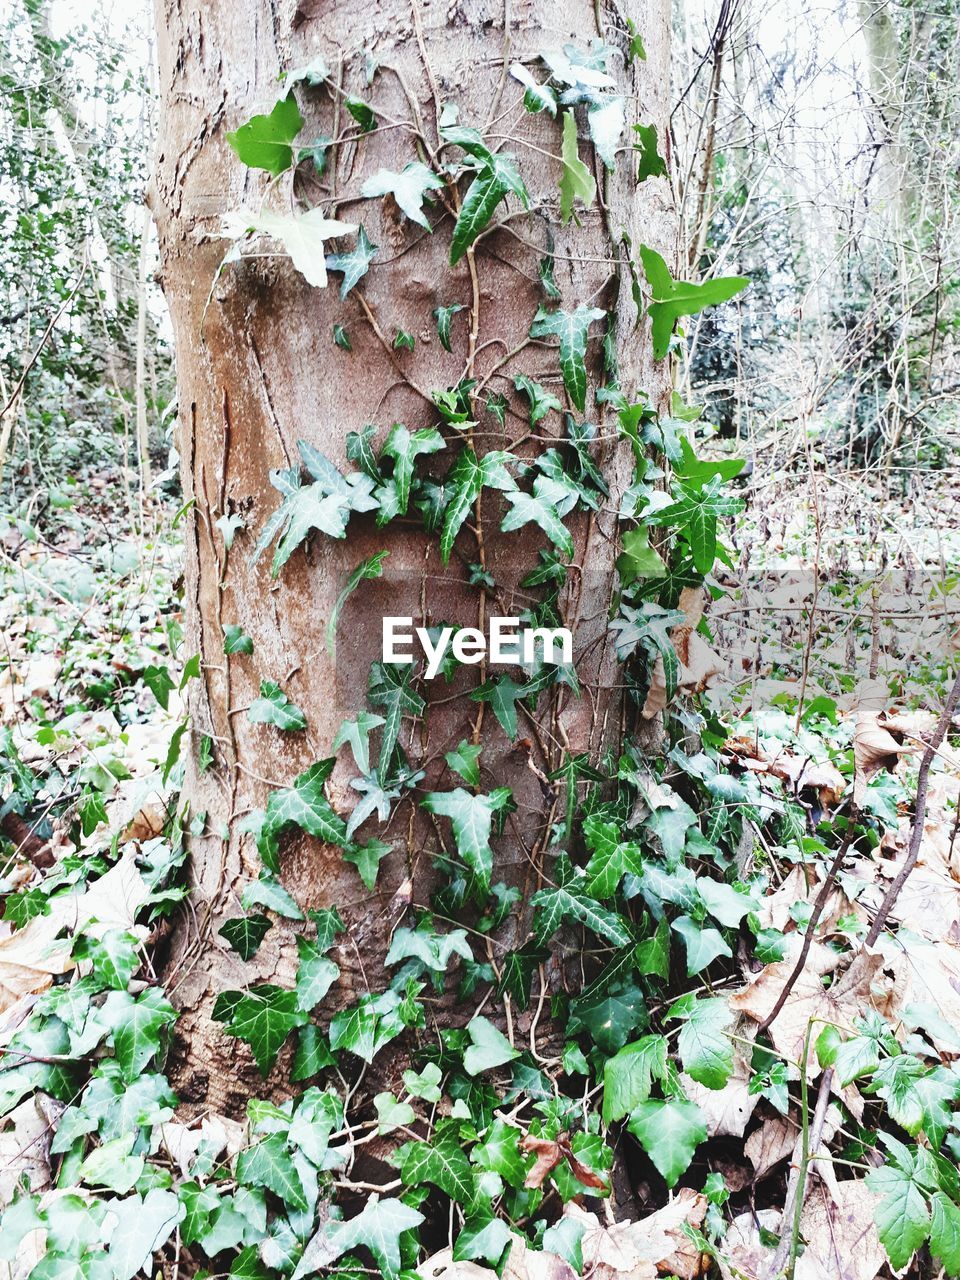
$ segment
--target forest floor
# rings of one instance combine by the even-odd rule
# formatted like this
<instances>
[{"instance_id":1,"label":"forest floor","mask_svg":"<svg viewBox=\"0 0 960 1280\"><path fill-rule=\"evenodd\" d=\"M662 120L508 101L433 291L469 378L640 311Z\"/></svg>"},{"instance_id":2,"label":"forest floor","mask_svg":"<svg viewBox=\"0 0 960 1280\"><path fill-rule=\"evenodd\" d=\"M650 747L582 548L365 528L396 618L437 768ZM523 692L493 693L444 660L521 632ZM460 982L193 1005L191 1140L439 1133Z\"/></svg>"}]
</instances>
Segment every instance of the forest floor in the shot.
<instances>
[{"instance_id":1,"label":"forest floor","mask_svg":"<svg viewBox=\"0 0 960 1280\"><path fill-rule=\"evenodd\" d=\"M860 476L813 478L785 474L750 480L749 503L731 540L739 561L721 576L727 594L708 611L706 641L723 662L703 698L731 729L723 751L745 774L787 785L808 814L811 836L820 818L849 802L853 760L871 785L853 799L886 818L888 832L874 850L849 859L828 882L825 850L811 837L806 861L786 867L779 851L747 841L743 866L762 864L771 872L759 923L801 937L822 889L821 917L807 968L770 1030L774 1044L787 1060L802 1060L810 1017L826 999L821 976L836 962L835 939L862 937L908 853L919 759L943 704L960 641L956 497L945 474L934 473L892 497ZM8 853L0 884L7 905L0 927L0 1047L6 1047L54 978L79 962L54 947L47 897L83 903L89 869L151 846L175 808L189 655L181 647L180 516L175 499L151 497L130 516L116 473L92 471L0 531L0 662L2 833ZM960 1041L960 755L944 745L934 758L917 865L894 905L895 938L860 984L833 998L832 1019L855 1024L866 1003L909 1030L953 1072ZM780 1225L785 1188L799 1148L798 1107L753 1088L743 1062L723 1090L692 1087L707 1120L711 1167L725 1182L715 1264L724 1276L759 1276ZM795 1274L867 1280L889 1272L873 1218L878 1196L840 1166L876 1167L881 1156L844 1125L829 1094L814 1137L833 1156L811 1165L799 1227L808 1245ZM19 1184L52 1196L82 1181L75 1164L64 1180L56 1138L64 1103L42 1092L16 1101L0 1133L0 1207L9 1205ZM213 1116L185 1128L166 1109L155 1159L185 1173L203 1141L215 1134L223 1161L245 1140L239 1126ZM734 968L726 985L747 1022L769 1015L793 968L793 955L759 969ZM118 878L86 919L132 932L149 975L152 926L134 923L143 899ZM159 909L175 905L181 893L175 878L150 885ZM864 1116L865 1099L852 1084L834 1089L850 1115ZM687 1264L670 1255L677 1274L694 1275ZM674 1247L681 1243L677 1223L667 1232ZM12 1274L30 1271L21 1258Z\"/></svg>"}]
</instances>

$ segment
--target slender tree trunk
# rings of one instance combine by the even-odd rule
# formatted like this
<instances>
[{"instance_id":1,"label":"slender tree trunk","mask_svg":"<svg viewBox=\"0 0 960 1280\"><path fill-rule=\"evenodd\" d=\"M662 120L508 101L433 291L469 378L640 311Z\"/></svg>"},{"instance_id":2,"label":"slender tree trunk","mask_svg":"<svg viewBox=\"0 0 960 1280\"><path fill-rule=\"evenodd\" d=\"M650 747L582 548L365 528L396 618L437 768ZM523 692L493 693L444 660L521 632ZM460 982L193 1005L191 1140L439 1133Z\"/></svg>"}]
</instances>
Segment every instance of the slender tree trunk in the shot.
<instances>
[{"instance_id":1,"label":"slender tree trunk","mask_svg":"<svg viewBox=\"0 0 960 1280\"><path fill-rule=\"evenodd\" d=\"M491 490L459 536L449 567L442 566L437 543L414 518L379 530L370 516L353 516L345 541L314 535L272 579L268 556L254 562L254 541L280 501L268 472L298 464L297 440L307 440L347 471L346 434L374 423L381 443L392 423L442 427L429 393L475 378L476 451L512 447L521 457L538 453L564 430L556 412L534 427L512 380L522 372L563 398L556 346L526 337L544 296L537 264L552 251L561 307L600 306L615 315L620 384L630 398L644 389L657 409L669 409L668 363L653 364L647 323L638 324L625 245L651 244L673 262L675 231L667 181L653 178L638 186L629 152L610 176L597 166L599 201L564 228L558 216L560 128L549 116L526 114L508 65L574 40L583 48L596 37L625 51L629 16L643 36L647 61L614 58L629 121L654 122L665 139L668 92L669 6L666 0L635 0L616 6L530 0L518 6L467 0L456 6L387 0L376 5L157 0L162 119L152 203L159 228L163 281L176 336L184 498L192 500L186 534L185 654L199 653L202 676L193 682L186 794L204 829L190 844L194 907L173 939L169 964L182 1012L174 1077L183 1100L220 1109L238 1108L246 1097L247 1048L223 1037L209 1016L216 992L260 979L289 985L297 964L294 938L274 928L253 963L241 964L216 934L223 921L238 914L242 888L260 869L252 836L241 832L242 819L316 760L330 755L338 726L363 710L370 664L381 658L381 616L481 626L489 614L514 615L531 601L518 584L546 543L536 526L503 534L503 495ZM598 756L621 737L625 711L607 635L620 494L633 477L630 447L616 439L616 414L600 405L596 448L612 493L600 513L568 518L577 550L562 604L577 641L581 698L562 685L545 691L511 743L489 710L466 696L488 672L475 666L420 690L436 708L428 720L406 721L401 741L412 765L426 772L419 789L457 785L442 757L463 738L481 743L482 790L509 785L518 807L495 846L494 879L519 886L526 900L543 881L549 825L563 813L563 784L547 780L567 750ZM333 217L361 224L379 251L368 273L343 301L335 284L314 289L280 256L252 258L218 271L226 245L217 235L224 215L241 207L289 206L291 192L239 164L225 134L274 104L280 72L306 63L320 53L340 90L305 93L303 139L350 137L330 149L327 170L296 187ZM427 819L412 795L397 806L387 828L368 830L393 844L370 894L339 850L307 836L286 836L281 853L283 882L305 909L336 905L349 926L329 1009L384 985L383 958L405 904L428 904L443 828ZM445 103L459 106L459 119L516 156L530 194L530 217L501 205L502 228L483 237L455 268L448 265L451 213L463 190L446 189L428 210L433 236L401 215L392 201L359 199L362 182L381 168L399 171L412 160L438 151L438 118ZM244 714L263 680L277 681L306 714L307 730L285 734ZM363 583L339 621L335 659L324 634L345 578L359 562L382 548L390 552L383 580ZM343 749L327 789L334 807L345 816L357 800L349 751ZM360 137L345 106L348 95L367 100L380 112L381 129ZM224 656L224 627L237 623L254 641L251 655ZM508 946L522 942L529 919L521 904L496 936ZM440 345L432 311L461 303L452 320L451 354ZM601 325L593 326L587 359L591 379L601 382ZM447 428L447 449L431 460L442 476L463 440ZM468 584L469 566L480 562L497 585L486 592ZM244 521L229 552L216 522L225 515ZM491 392L508 398L504 425L482 407ZM205 736L213 745L213 763L203 772L197 756ZM415 350L393 349L400 330L415 338ZM351 350L334 345L334 325L344 326ZM581 119L581 156L595 167Z\"/></svg>"}]
</instances>

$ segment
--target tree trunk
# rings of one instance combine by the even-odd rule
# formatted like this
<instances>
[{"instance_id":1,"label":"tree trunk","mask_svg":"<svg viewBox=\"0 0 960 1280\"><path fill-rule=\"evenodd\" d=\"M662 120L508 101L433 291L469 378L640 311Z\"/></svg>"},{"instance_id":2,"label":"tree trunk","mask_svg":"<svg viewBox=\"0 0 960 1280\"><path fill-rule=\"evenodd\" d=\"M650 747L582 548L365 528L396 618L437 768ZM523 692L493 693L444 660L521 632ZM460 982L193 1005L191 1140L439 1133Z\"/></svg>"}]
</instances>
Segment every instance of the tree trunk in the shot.
<instances>
[{"instance_id":1,"label":"tree trunk","mask_svg":"<svg viewBox=\"0 0 960 1280\"><path fill-rule=\"evenodd\" d=\"M629 149L609 176L595 159L579 108L580 152L598 178L599 200L564 227L559 219L560 122L522 110L522 88L507 72L518 59L534 69L537 52L600 38L620 51L609 65L627 99L627 121L654 122L667 137L669 6L666 0L631 0L622 6L530 0L518 7L468 0L456 5L385 0L377 5L157 0L162 116L153 199L178 358L180 453L186 501L185 655L200 654L202 677L193 682L186 798L205 823L190 842L194 909L173 938L169 966L182 1012L173 1075L183 1100L228 1112L242 1106L249 1091L248 1053L209 1019L215 994L259 980L289 985L296 967L294 936L274 927L253 962L242 964L216 931L239 912L242 887L260 872L254 840L241 821L316 760L330 755L339 725L363 710L370 664L380 659L383 615L481 627L489 614L515 615L532 597L518 585L547 543L536 525L502 534L503 495L488 488L444 568L436 539L411 517L378 530L371 516L353 515L344 541L314 534L272 579L268 555L254 562L253 545L280 500L269 469L299 466L297 442L303 438L347 472L346 435L374 423L380 443L394 422L443 428L447 449L428 460L441 477L465 441L441 421L429 394L472 377L476 452L509 447L530 458L564 433L560 414L552 412L531 430L526 400L513 387L521 372L564 398L556 345L526 340L534 314L546 300L537 263L552 252L561 308L595 305L615 314L620 386L631 400L643 389L656 409L669 410L669 362L653 363L646 320L639 325L626 249L644 241L674 261L674 221L665 179L637 183ZM567 752L598 756L621 738L625 711L607 631L620 495L633 477L630 445L617 439L615 412L599 404L597 454L612 493L600 511L567 519L577 547L561 604L575 632L580 699L564 684L545 689L514 743L470 690L500 672L465 666L450 686L440 679L419 686L434 715L404 722L401 745L424 779L396 805L389 825L362 829L393 844L371 894L338 849L297 833L283 837L281 881L305 910L335 904L349 927L326 1013L384 985L383 957L406 905L427 905L435 877L432 858L450 831L415 803L425 790L457 786L442 756L463 738L481 743L482 791L509 785L518 807L495 844L494 879L518 886L524 897L497 935L496 955L527 935L526 900L542 882L549 825L563 812L563 783L547 780ZM240 164L225 135L277 100L279 75L321 53L338 88L300 92L305 144L322 135L335 139L323 177L301 174L295 190L333 217L362 225L379 251L368 273L342 301L336 285L313 289L282 255L250 257L218 271L227 244L217 234L232 209L291 206L292 189ZM433 195L430 236L387 200L359 198L361 185L371 174L438 153L438 118L444 103L457 103L460 120L515 155L531 198L529 216L512 199L495 215L504 225L481 238L454 268L448 264L452 218L468 180ZM277 682L306 715L306 731L285 733L245 715L263 679ZM347 575L362 559L388 549L384 578L362 583L344 609L332 658L325 630ZM342 748L326 791L344 817L358 800L349 750ZM373 104L382 128L362 136L344 106L349 95ZM253 640L253 653L224 656L224 626L237 623ZM449 354L438 339L433 310L456 303ZM586 366L593 386L601 383L601 326L593 326ZM626 61L628 15L644 38L647 60ZM229 552L216 522L226 515L244 520ZM503 427L482 405L496 391L508 399ZM468 565L482 563L496 587L470 586ZM204 771L197 760L205 736L213 743L213 763ZM414 335L415 350L393 349L400 330ZM456 1016L451 995L435 1013L440 1020ZM333 343L335 324L346 330L350 351Z\"/></svg>"}]
</instances>

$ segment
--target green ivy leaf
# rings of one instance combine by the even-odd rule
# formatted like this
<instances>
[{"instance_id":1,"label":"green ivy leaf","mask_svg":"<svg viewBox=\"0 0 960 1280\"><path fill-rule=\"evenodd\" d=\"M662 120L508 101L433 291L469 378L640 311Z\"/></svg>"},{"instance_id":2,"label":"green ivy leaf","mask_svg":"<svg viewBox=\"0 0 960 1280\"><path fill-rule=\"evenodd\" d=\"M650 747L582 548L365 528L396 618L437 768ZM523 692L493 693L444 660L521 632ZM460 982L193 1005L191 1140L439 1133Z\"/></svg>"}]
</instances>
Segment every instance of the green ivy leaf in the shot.
<instances>
[{"instance_id":1,"label":"green ivy leaf","mask_svg":"<svg viewBox=\"0 0 960 1280\"><path fill-rule=\"evenodd\" d=\"M639 123L632 126L639 140L633 144L633 149L638 153L637 172L637 184L654 177L667 177L666 163L658 151L657 127L653 124L645 125Z\"/></svg>"},{"instance_id":2,"label":"green ivy leaf","mask_svg":"<svg viewBox=\"0 0 960 1280\"><path fill-rule=\"evenodd\" d=\"M226 922L218 931L232 949L245 961L249 961L257 952L266 934L272 926L269 918L259 913L235 918Z\"/></svg>"},{"instance_id":3,"label":"green ivy leaf","mask_svg":"<svg viewBox=\"0 0 960 1280\"><path fill-rule=\"evenodd\" d=\"M516 703L529 693L527 684L517 684L508 673L495 680L487 681L469 694L473 701L489 703L499 723L510 740L515 740L518 732L518 717Z\"/></svg>"},{"instance_id":4,"label":"green ivy leaf","mask_svg":"<svg viewBox=\"0 0 960 1280\"><path fill-rule=\"evenodd\" d=\"M402 212L411 220L430 232L431 228L423 208L424 199L430 191L442 189L445 183L425 165L419 162L411 162L399 173L382 169L366 180L361 188L361 195L366 198L391 195Z\"/></svg>"},{"instance_id":5,"label":"green ivy leaf","mask_svg":"<svg viewBox=\"0 0 960 1280\"><path fill-rule=\"evenodd\" d=\"M529 1003L532 976L538 966L548 958L549 952L544 948L528 944L520 948L509 952L503 959L500 982L497 989L498 997L507 992L521 1010L526 1009Z\"/></svg>"},{"instance_id":6,"label":"green ivy leaf","mask_svg":"<svg viewBox=\"0 0 960 1280\"><path fill-rule=\"evenodd\" d=\"M415 461L418 456L436 453L445 447L444 439L435 428L422 428L411 432L402 424L394 424L381 452L394 460L393 479L396 494L397 514L403 515L407 513Z\"/></svg>"},{"instance_id":7,"label":"green ivy leaf","mask_svg":"<svg viewBox=\"0 0 960 1280\"><path fill-rule=\"evenodd\" d=\"M176 687L166 666L150 665L143 669L141 677L144 683L150 690L164 711L168 710L170 692Z\"/></svg>"},{"instance_id":8,"label":"green ivy leaf","mask_svg":"<svg viewBox=\"0 0 960 1280\"><path fill-rule=\"evenodd\" d=\"M592 207L596 194L596 183L588 168L579 157L577 127L573 109L562 112L563 122L561 157L563 168L559 186L561 220L565 226L573 214L575 198L579 198L585 208Z\"/></svg>"},{"instance_id":9,"label":"green ivy leaf","mask_svg":"<svg viewBox=\"0 0 960 1280\"><path fill-rule=\"evenodd\" d=\"M284 1137L277 1133L240 1152L237 1157L236 1176L238 1182L246 1186L264 1187L278 1196L291 1208L306 1212L310 1207L301 1177L291 1158Z\"/></svg>"},{"instance_id":10,"label":"green ivy leaf","mask_svg":"<svg viewBox=\"0 0 960 1280\"><path fill-rule=\"evenodd\" d=\"M401 1009L403 999L397 991L388 990L376 996L364 995L352 1006L337 1013L331 1021L329 1031L331 1047L335 1050L345 1049L369 1063L383 1047L401 1033L405 1025Z\"/></svg>"},{"instance_id":11,"label":"green ivy leaf","mask_svg":"<svg viewBox=\"0 0 960 1280\"><path fill-rule=\"evenodd\" d=\"M277 838L289 825L297 825L306 833L317 837L328 843L343 846L348 843L346 824L332 808L324 793L324 784L333 767L334 759L329 758L313 765L297 777L291 787L271 790L258 841L258 848L267 867L275 873L278 869L276 858Z\"/></svg>"},{"instance_id":12,"label":"green ivy leaf","mask_svg":"<svg viewBox=\"0 0 960 1280\"><path fill-rule=\"evenodd\" d=\"M536 523L567 560L573 559L574 545L572 536L557 513L557 505L565 495L565 490L554 481L544 476L538 476L534 482L532 495L518 489L506 492L505 496L511 507L502 520L501 530L505 532L515 531L530 523Z\"/></svg>"},{"instance_id":13,"label":"green ivy leaf","mask_svg":"<svg viewBox=\"0 0 960 1280\"><path fill-rule=\"evenodd\" d=\"M124 991L111 991L107 996L101 1011L103 1022L112 1029L112 1039L116 1060L121 1070L123 1080L131 1084L138 1079L151 1059L160 1052L162 1031L176 1021L177 1013L159 988L151 987L136 997Z\"/></svg>"},{"instance_id":14,"label":"green ivy leaf","mask_svg":"<svg viewBox=\"0 0 960 1280\"><path fill-rule=\"evenodd\" d=\"M286 889L269 874L262 874L257 880L248 882L244 888L241 899L242 908L247 912L253 905L261 905L288 919L303 920L304 916L296 902Z\"/></svg>"},{"instance_id":15,"label":"green ivy leaf","mask_svg":"<svg viewBox=\"0 0 960 1280\"><path fill-rule=\"evenodd\" d=\"M378 771L381 782L388 774L401 729L403 716L418 716L423 712L425 705L423 698L411 687L413 664L395 664L378 662L372 666L368 692L369 700L384 711L384 722Z\"/></svg>"},{"instance_id":16,"label":"green ivy leaf","mask_svg":"<svg viewBox=\"0 0 960 1280\"><path fill-rule=\"evenodd\" d=\"M392 846L376 838L373 838L363 844L349 846L343 853L344 860L356 866L364 886L371 892L376 886L380 861L392 851Z\"/></svg>"},{"instance_id":17,"label":"green ivy leaf","mask_svg":"<svg viewBox=\"0 0 960 1280\"><path fill-rule=\"evenodd\" d=\"M346 109L361 128L361 132L366 133L373 131L376 127L376 120L374 111L367 103L355 97L348 97L345 101Z\"/></svg>"},{"instance_id":18,"label":"green ivy leaf","mask_svg":"<svg viewBox=\"0 0 960 1280\"><path fill-rule=\"evenodd\" d=\"M733 957L730 948L719 931L685 914L672 922L672 928L683 940L686 952L686 968L687 976L694 976L706 968L719 956Z\"/></svg>"},{"instance_id":19,"label":"green ivy leaf","mask_svg":"<svg viewBox=\"0 0 960 1280\"><path fill-rule=\"evenodd\" d=\"M297 1005L296 993L273 985L265 984L252 987L248 992L230 991L221 993L214 1006L213 1019L224 1023L226 1034L242 1039L249 1044L261 1075L266 1078L280 1049L292 1029L307 1022L307 1015Z\"/></svg>"},{"instance_id":20,"label":"green ivy leaf","mask_svg":"<svg viewBox=\"0 0 960 1280\"><path fill-rule=\"evenodd\" d=\"M639 1104L633 1111L628 1122L629 1131L635 1136L665 1180L668 1188L673 1188L689 1166L697 1146L707 1138L706 1125L700 1109L695 1103L680 1099L651 1099Z\"/></svg>"},{"instance_id":21,"label":"green ivy leaf","mask_svg":"<svg viewBox=\"0 0 960 1280\"><path fill-rule=\"evenodd\" d=\"M416 1121L416 1114L412 1106L408 1103L398 1101L394 1094L388 1091L384 1091L377 1095L374 1099L378 1122L377 1131L379 1135L385 1135L402 1126L408 1126Z\"/></svg>"},{"instance_id":22,"label":"green ivy leaf","mask_svg":"<svg viewBox=\"0 0 960 1280\"><path fill-rule=\"evenodd\" d=\"M615 95L596 95L588 107L587 118L591 139L597 152L606 168L611 171L615 168L617 147L625 126L625 111L623 98Z\"/></svg>"},{"instance_id":23,"label":"green ivy leaf","mask_svg":"<svg viewBox=\"0 0 960 1280\"><path fill-rule=\"evenodd\" d=\"M308 1012L314 1009L324 998L335 980L339 977L340 971L339 966L323 954L325 948L301 935L296 940L299 962L295 986L298 1007L303 1011Z\"/></svg>"},{"instance_id":24,"label":"green ivy leaf","mask_svg":"<svg viewBox=\"0 0 960 1280\"><path fill-rule=\"evenodd\" d=\"M608 1125L634 1111L637 1106L649 1098L653 1079L662 1080L667 1073L667 1042L663 1036L648 1035L623 1048L604 1063L602 1112L604 1125Z\"/></svg>"},{"instance_id":25,"label":"green ivy leaf","mask_svg":"<svg viewBox=\"0 0 960 1280\"><path fill-rule=\"evenodd\" d=\"M493 1069L519 1057L519 1051L513 1048L505 1036L500 1032L484 1017L476 1015L466 1027L471 1042L464 1054L463 1065L468 1075L475 1076L485 1071Z\"/></svg>"},{"instance_id":26,"label":"green ivy leaf","mask_svg":"<svg viewBox=\"0 0 960 1280\"><path fill-rule=\"evenodd\" d=\"M262 680L260 686L260 696L251 703L247 713L249 720L254 723L267 723L285 731L298 731L306 728L306 717L300 708L289 700L278 684L272 681Z\"/></svg>"},{"instance_id":27,"label":"green ivy leaf","mask_svg":"<svg viewBox=\"0 0 960 1280\"><path fill-rule=\"evenodd\" d=\"M522 63L517 62L511 65L509 74L524 86L524 106L527 111L534 114L545 111L555 119L557 111L557 96L553 88L546 84L539 84L533 76Z\"/></svg>"},{"instance_id":28,"label":"green ivy leaf","mask_svg":"<svg viewBox=\"0 0 960 1280\"><path fill-rule=\"evenodd\" d=\"M539 422L552 410L561 411L562 405L558 398L549 393L538 383L523 375L519 375L514 380L515 388L528 398L530 406L530 424L532 428ZM559 290L556 295L559 299Z\"/></svg>"},{"instance_id":29,"label":"green ivy leaf","mask_svg":"<svg viewBox=\"0 0 960 1280\"><path fill-rule=\"evenodd\" d=\"M556 1223L545 1231L543 1237L543 1247L545 1251L552 1253L568 1262L578 1275L583 1275L583 1264L582 1241L586 1228L585 1223L564 1215Z\"/></svg>"},{"instance_id":30,"label":"green ivy leaf","mask_svg":"<svg viewBox=\"0 0 960 1280\"><path fill-rule=\"evenodd\" d=\"M733 1043L725 1030L733 1021L733 1015L726 1001L720 998L698 999L692 996L686 996L675 1002L666 1015L668 1020L680 1017L684 1022L678 1040L678 1049L684 1070L691 1078L710 1089L722 1089L734 1070L734 1054Z\"/></svg>"},{"instance_id":31,"label":"green ivy leaf","mask_svg":"<svg viewBox=\"0 0 960 1280\"><path fill-rule=\"evenodd\" d=\"M517 196L524 208L529 208L529 196L513 156L505 152L492 153L473 130L447 127L441 131L443 139L469 151L478 162L476 174L463 199L451 239L450 264L455 266L489 223L498 204L509 194Z\"/></svg>"},{"instance_id":32,"label":"green ivy leaf","mask_svg":"<svg viewBox=\"0 0 960 1280\"><path fill-rule=\"evenodd\" d=\"M644 526L627 531L622 537L623 551L617 558L616 565L621 583L625 587L642 578L661 578L666 576L667 568L657 550L649 545L649 530Z\"/></svg>"},{"instance_id":33,"label":"green ivy leaf","mask_svg":"<svg viewBox=\"0 0 960 1280\"><path fill-rule=\"evenodd\" d=\"M372 1256L384 1280L398 1280L401 1264L400 1238L404 1231L415 1229L425 1220L423 1214L396 1199L381 1199L372 1193L362 1213L346 1222L330 1221L308 1244L290 1280L303 1280L320 1269L327 1269L329 1262L357 1247L366 1248Z\"/></svg>"},{"instance_id":34,"label":"green ivy leaf","mask_svg":"<svg viewBox=\"0 0 960 1280\"><path fill-rule=\"evenodd\" d=\"M542 305L537 312L529 332L532 338L557 337L559 341L561 371L565 388L572 402L580 412L584 412L586 399L586 372L585 359L589 328L592 323L605 317L607 313L601 309L580 304L573 312L559 310L548 312Z\"/></svg>"},{"instance_id":35,"label":"green ivy leaf","mask_svg":"<svg viewBox=\"0 0 960 1280\"><path fill-rule=\"evenodd\" d=\"M412 1141L400 1146L393 1159L406 1186L415 1186L428 1183L436 1186L453 1200L468 1210L475 1204L477 1193L476 1176L459 1142L451 1137L442 1137L432 1143L424 1141Z\"/></svg>"},{"instance_id":36,"label":"green ivy leaf","mask_svg":"<svg viewBox=\"0 0 960 1280\"><path fill-rule=\"evenodd\" d=\"M242 163L248 167L266 170L275 177L287 170L293 163L292 143L304 124L295 96L291 92L276 103L269 114L254 116L237 130L226 134L228 142Z\"/></svg>"},{"instance_id":37,"label":"green ivy leaf","mask_svg":"<svg viewBox=\"0 0 960 1280\"><path fill-rule=\"evenodd\" d=\"M470 744L462 739L456 748L445 753L445 759L449 767L455 771L469 785L475 788L479 788L481 780L480 776L479 763L482 747L478 744Z\"/></svg>"},{"instance_id":38,"label":"green ivy leaf","mask_svg":"<svg viewBox=\"0 0 960 1280\"><path fill-rule=\"evenodd\" d=\"M745 288L751 282L745 277L721 277L699 284L673 279L662 256L646 245L640 245L639 252L653 299L648 310L651 321L654 356L658 360L666 357L676 321L683 316L696 314L710 306L727 301Z\"/></svg>"},{"instance_id":39,"label":"green ivy leaf","mask_svg":"<svg viewBox=\"0 0 960 1280\"><path fill-rule=\"evenodd\" d=\"M464 304L451 304L446 306L440 306L434 309L432 313L436 322L438 334L441 344L447 352L451 352L451 323L453 315L465 309Z\"/></svg>"},{"instance_id":40,"label":"green ivy leaf","mask_svg":"<svg viewBox=\"0 0 960 1280\"><path fill-rule=\"evenodd\" d=\"M509 789L501 788L489 795L474 795L462 788L457 788L450 792L431 792L420 802L429 813L450 818L459 855L484 887L489 886L493 863L493 854L489 842L494 814L504 807L510 797Z\"/></svg>"},{"instance_id":41,"label":"green ivy leaf","mask_svg":"<svg viewBox=\"0 0 960 1280\"><path fill-rule=\"evenodd\" d=\"M252 638L244 632L242 626L235 624L225 624L224 629L224 653L228 655L235 654L252 654L254 648Z\"/></svg>"},{"instance_id":42,"label":"green ivy leaf","mask_svg":"<svg viewBox=\"0 0 960 1280\"><path fill-rule=\"evenodd\" d=\"M904 1268L927 1238L931 1228L931 1218L926 1199L916 1181L914 1167L904 1169L891 1163L873 1171L866 1176L866 1185L881 1198L874 1211L874 1217L880 1238L894 1271Z\"/></svg>"},{"instance_id":43,"label":"green ivy leaf","mask_svg":"<svg viewBox=\"0 0 960 1280\"><path fill-rule=\"evenodd\" d=\"M490 451L480 461L472 448L465 446L457 457L445 481L445 488L449 494L444 512L442 533L440 542L441 558L444 565L448 563L457 534L470 513L484 485L506 491L516 489L516 483L506 470L506 464L514 460L513 455L505 451Z\"/></svg>"}]
</instances>

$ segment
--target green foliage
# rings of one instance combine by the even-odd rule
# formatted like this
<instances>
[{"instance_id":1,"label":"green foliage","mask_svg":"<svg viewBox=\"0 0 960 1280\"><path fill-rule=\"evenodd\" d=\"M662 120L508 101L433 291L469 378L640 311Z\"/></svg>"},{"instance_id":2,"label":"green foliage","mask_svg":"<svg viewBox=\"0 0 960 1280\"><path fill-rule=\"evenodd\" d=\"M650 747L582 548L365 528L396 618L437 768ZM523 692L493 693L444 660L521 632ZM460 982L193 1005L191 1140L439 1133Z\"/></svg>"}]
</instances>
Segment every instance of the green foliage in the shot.
<instances>
[{"instance_id":1,"label":"green foliage","mask_svg":"<svg viewBox=\"0 0 960 1280\"><path fill-rule=\"evenodd\" d=\"M249 167L266 170L276 178L293 164L292 143L302 128L304 121L293 93L289 93L278 100L269 114L256 115L236 130L226 134L228 142L242 163Z\"/></svg>"},{"instance_id":2,"label":"green foliage","mask_svg":"<svg viewBox=\"0 0 960 1280\"><path fill-rule=\"evenodd\" d=\"M746 277L715 278L700 285L674 280L660 254L647 246L641 244L639 252L652 297L648 310L651 321L654 357L662 360L667 354L676 322L680 317L697 314L705 308L728 300L747 287L750 282Z\"/></svg>"}]
</instances>

